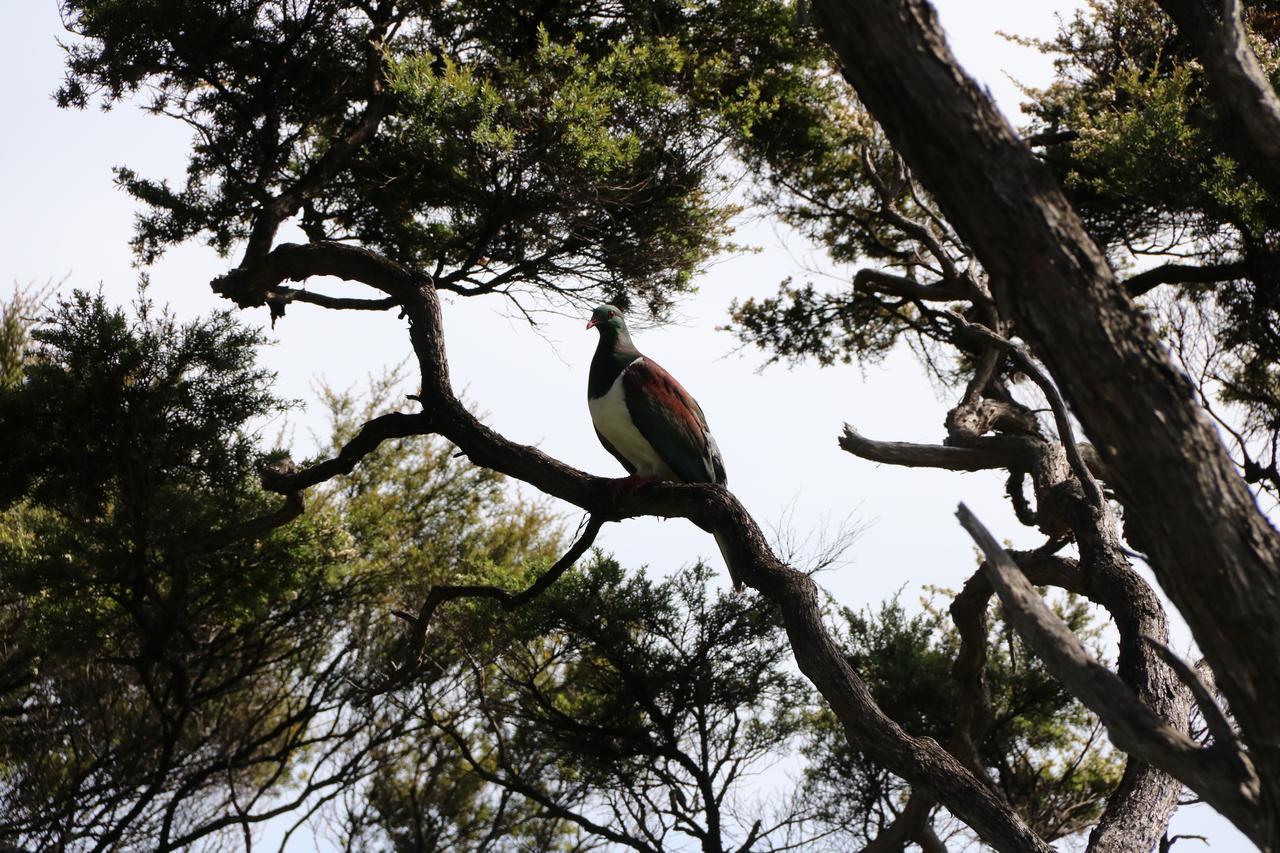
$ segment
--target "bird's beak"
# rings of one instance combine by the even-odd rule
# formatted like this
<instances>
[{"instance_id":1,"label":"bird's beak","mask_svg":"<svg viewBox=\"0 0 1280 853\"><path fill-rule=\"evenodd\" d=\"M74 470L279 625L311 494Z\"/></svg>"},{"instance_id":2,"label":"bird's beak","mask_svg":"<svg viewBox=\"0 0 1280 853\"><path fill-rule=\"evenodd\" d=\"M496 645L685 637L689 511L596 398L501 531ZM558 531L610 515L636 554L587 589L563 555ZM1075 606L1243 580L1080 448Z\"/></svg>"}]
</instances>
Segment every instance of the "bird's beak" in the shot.
<instances>
[{"instance_id":1,"label":"bird's beak","mask_svg":"<svg viewBox=\"0 0 1280 853\"><path fill-rule=\"evenodd\" d=\"M589 320L585 328L588 330L593 328L597 326L598 320L594 319Z\"/></svg>"}]
</instances>

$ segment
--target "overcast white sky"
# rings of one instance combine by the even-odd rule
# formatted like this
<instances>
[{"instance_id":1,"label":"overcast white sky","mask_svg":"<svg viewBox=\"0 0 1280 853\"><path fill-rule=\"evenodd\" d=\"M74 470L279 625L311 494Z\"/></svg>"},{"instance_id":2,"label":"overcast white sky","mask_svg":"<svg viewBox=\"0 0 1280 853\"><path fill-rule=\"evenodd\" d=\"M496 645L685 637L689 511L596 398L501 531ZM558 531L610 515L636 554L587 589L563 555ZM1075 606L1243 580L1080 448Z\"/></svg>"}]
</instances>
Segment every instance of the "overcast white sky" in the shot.
<instances>
[{"instance_id":1,"label":"overcast white sky","mask_svg":"<svg viewBox=\"0 0 1280 853\"><path fill-rule=\"evenodd\" d=\"M726 460L731 488L764 526L784 524L802 536L847 518L869 525L848 554L849 564L819 577L842 604L858 609L904 589L904 601L914 602L926 584L956 589L975 568L973 547L952 516L958 501L965 500L996 534L1019 545L1040 544L1015 521L997 475L940 473L871 465L839 450L835 441L845 420L873 438L937 442L948 400L939 398L909 353L866 368L774 367L759 371L764 359L719 330L731 299L772 293L782 279L822 265L820 257L767 221L746 224L736 238L762 251L725 259L708 271L672 326L635 335L640 349L663 364L700 400ZM49 97L61 78L60 25L54 0L8 4L0 37L0 78L5 81L5 132L0 135L0 284L61 280L69 287L101 288L116 302L134 295L137 273L128 250L134 206L112 183L111 166L127 164L146 176L181 178L189 139L183 127L124 106L109 113L59 111ZM613 477L624 473L598 444L585 405L586 371L597 337L578 319L548 318L538 334L504 313L501 302L446 299L445 316L453 381L501 432L589 471ZM272 334L277 343L263 358L279 374L281 394L314 403L313 384L322 377L337 387L360 386L367 376L410 355L404 324L391 314L374 316L294 305ZM968 71L986 84L1016 124L1019 95L1014 79L1034 86L1049 79L1048 59L996 36L997 31L1044 37L1053 32L1055 12L1067 13L1084 3L1037 0L944 0L937 4L953 48ZM643 519L607 526L598 542L628 564L664 573L701 555L719 562L711 538L684 522ZM207 284L233 262L201 246L174 249L151 270L151 297L187 317L221 306ZM1248 850L1245 839L1204 806L1180 811L1174 830L1209 835L1216 851ZM295 415L296 457L310 451L309 429L324 429L318 414ZM245 318L264 324L261 311ZM1187 646L1185 629L1174 645Z\"/></svg>"}]
</instances>

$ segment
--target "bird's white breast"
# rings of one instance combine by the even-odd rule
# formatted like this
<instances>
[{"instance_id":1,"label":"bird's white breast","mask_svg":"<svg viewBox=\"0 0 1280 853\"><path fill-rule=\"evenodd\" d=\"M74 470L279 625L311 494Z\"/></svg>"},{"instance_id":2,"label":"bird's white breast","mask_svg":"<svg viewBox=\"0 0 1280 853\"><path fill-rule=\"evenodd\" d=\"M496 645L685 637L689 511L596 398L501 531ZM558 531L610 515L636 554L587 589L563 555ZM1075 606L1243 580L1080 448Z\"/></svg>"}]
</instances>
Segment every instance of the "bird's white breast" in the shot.
<instances>
[{"instance_id":1,"label":"bird's white breast","mask_svg":"<svg viewBox=\"0 0 1280 853\"><path fill-rule=\"evenodd\" d=\"M596 429L613 447L635 467L638 475L673 480L680 479L663 460L650 443L635 426L627 407L623 385L624 370L615 380L605 395L596 399L588 399L589 410ZM637 359L632 365L638 364L642 359Z\"/></svg>"}]
</instances>

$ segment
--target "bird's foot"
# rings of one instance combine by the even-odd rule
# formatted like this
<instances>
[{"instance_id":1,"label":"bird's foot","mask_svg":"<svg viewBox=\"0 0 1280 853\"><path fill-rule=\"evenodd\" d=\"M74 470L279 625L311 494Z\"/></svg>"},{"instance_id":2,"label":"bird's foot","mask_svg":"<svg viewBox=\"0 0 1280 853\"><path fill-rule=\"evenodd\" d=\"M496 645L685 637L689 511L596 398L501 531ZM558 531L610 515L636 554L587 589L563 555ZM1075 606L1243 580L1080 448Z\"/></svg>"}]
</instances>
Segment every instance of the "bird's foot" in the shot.
<instances>
[{"instance_id":1,"label":"bird's foot","mask_svg":"<svg viewBox=\"0 0 1280 853\"><path fill-rule=\"evenodd\" d=\"M633 493L641 487L660 482L660 478L650 475L640 475L636 474L610 480L611 489L614 493L615 499L620 499Z\"/></svg>"}]
</instances>

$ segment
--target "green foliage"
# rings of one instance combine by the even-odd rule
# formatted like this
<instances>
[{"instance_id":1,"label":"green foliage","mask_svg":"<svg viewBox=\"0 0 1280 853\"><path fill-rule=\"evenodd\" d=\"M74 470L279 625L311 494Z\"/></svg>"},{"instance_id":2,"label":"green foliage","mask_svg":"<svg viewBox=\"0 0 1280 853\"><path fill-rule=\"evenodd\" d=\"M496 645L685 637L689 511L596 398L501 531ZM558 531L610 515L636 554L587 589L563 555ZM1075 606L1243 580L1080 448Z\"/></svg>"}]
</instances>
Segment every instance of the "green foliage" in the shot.
<instances>
[{"instance_id":1,"label":"green foliage","mask_svg":"<svg viewBox=\"0 0 1280 853\"><path fill-rule=\"evenodd\" d=\"M13 388L21 382L30 348L31 332L37 321L37 316L42 304L52 288L51 284L39 289L33 286L21 287L15 284L12 297L0 304L0 389Z\"/></svg>"},{"instance_id":2,"label":"green foliage","mask_svg":"<svg viewBox=\"0 0 1280 853\"><path fill-rule=\"evenodd\" d=\"M272 517L281 499L261 492L255 468L266 459L249 431L282 410L255 358L262 336L222 314L183 324L143 302L132 316L84 293L62 301L34 333L19 383L0 392L0 432L14 452L4 457L5 506L0 524L0 835L39 848L67 845L181 846L231 825L244 803L296 806L331 788L352 789L374 766L379 747L402 731L402 720L363 700L359 682L376 680L396 658L402 631L390 611L417 605L424 588L449 576L553 559L556 526L543 510L508 500L497 477L453 459L448 449L421 438L386 446L352 478L314 497L306 514L281 528L255 523ZM328 395L337 442L349 436L360 403L349 395Z\"/></svg>"},{"instance_id":3,"label":"green foliage","mask_svg":"<svg viewBox=\"0 0 1280 853\"><path fill-rule=\"evenodd\" d=\"M1055 168L1099 243L1110 250L1171 244L1189 245L1207 259L1246 250L1246 244L1274 242L1280 211L1227 155L1231 147L1214 122L1216 107L1199 64L1155 4L1146 0L1094 0L1086 11L1076 13L1053 40L1027 42L1055 57L1058 80L1046 89L1029 91L1038 131L1071 131L1073 136L1046 148L1045 159ZM1276 43L1259 34L1254 42L1273 71L1279 68Z\"/></svg>"},{"instance_id":4,"label":"green foliage","mask_svg":"<svg viewBox=\"0 0 1280 853\"><path fill-rule=\"evenodd\" d=\"M984 669L993 720L976 743L981 759L995 771L994 782L1040 837L1051 840L1085 830L1096 821L1123 770L1123 756L1103 747L1098 720L1062 688L993 607L988 616L994 628ZM960 643L949 616L928 604L923 612L910 616L895 597L874 610L844 611L849 661L862 673L879 706L914 736L928 736L946 745L954 739L959 692L951 671ZM806 772L808 797L819 806L822 820L866 844L892 820L909 788L906 784L849 747L835 717L825 709L815 719L804 751L811 763ZM1086 603L1068 596L1055 604L1055 610L1078 635L1096 647L1101 631Z\"/></svg>"},{"instance_id":5,"label":"green foliage","mask_svg":"<svg viewBox=\"0 0 1280 853\"><path fill-rule=\"evenodd\" d=\"M502 2L369 4L336 2L120 3L103 0L67 0L62 7L72 30L82 36L69 50L67 79L57 96L61 105L83 107L97 95L106 105L146 92L151 110L180 118L197 128L185 186L177 189L121 168L118 182L149 209L140 217L134 249L146 263L170 246L199 236L224 253L249 234L255 217L273 194L300 189L307 199L300 220L310 239L351 239L432 273L438 287L469 294L534 288L587 303L626 297L658 316L692 283L692 274L725 245L730 205L720 164L729 135L753 132L773 120L817 52L809 34L796 31L788 5L743 0L551 2L529 6ZM381 117L371 140L353 152L333 154L371 112Z\"/></svg>"},{"instance_id":6,"label":"green foliage","mask_svg":"<svg viewBox=\"0 0 1280 853\"><path fill-rule=\"evenodd\" d=\"M818 290L811 282L798 287L790 279L783 281L777 296L750 299L734 303L731 309L733 324L727 327L741 338L768 352L770 363L781 361L795 364L811 357L824 367L837 363L850 363L856 355L862 363L873 363L886 356L898 342L901 324L894 310L887 310L881 300L869 294L827 292Z\"/></svg>"},{"instance_id":7,"label":"green foliage","mask_svg":"<svg viewBox=\"0 0 1280 853\"><path fill-rule=\"evenodd\" d=\"M13 452L5 455L3 523L0 527L0 605L6 625L0 720L0 832L18 832L41 845L70 844L87 837L127 840L182 835L193 815L164 816L169 794L194 803L260 776L265 757L295 748L309 716L299 701L325 656L317 629L337 616L333 605L344 587L329 571L344 538L329 518L311 518L258 541L236 535L238 524L270 509L274 501L260 492L252 469L260 457L243 431L249 419L267 417L281 408L266 388L271 375L253 365L260 337L224 314L182 325L143 302L133 318L84 293L77 293L57 306L35 334L22 382L4 390L0 406L0 433Z\"/></svg>"},{"instance_id":8,"label":"green foliage","mask_svg":"<svg viewBox=\"0 0 1280 853\"><path fill-rule=\"evenodd\" d=\"M507 795L505 808L566 819L561 829L616 842L630 839L661 847L676 833L702 836L707 849L724 849L733 838L743 839L759 817L756 838L772 843L788 831L797 814L734 805L749 774L782 756L798 732L810 694L787 668L788 656L776 615L762 602L711 590L712 572L699 564L658 583L602 557L567 575L543 595L508 616L488 604L464 606L466 617L441 630L460 631L469 654L435 679L430 692L416 697L418 713L452 738L458 761ZM402 839L431 821L425 813L406 826L412 803L436 802L440 757L423 760L417 743L376 781L383 832ZM466 700L453 706L446 697L461 694Z\"/></svg>"}]
</instances>

